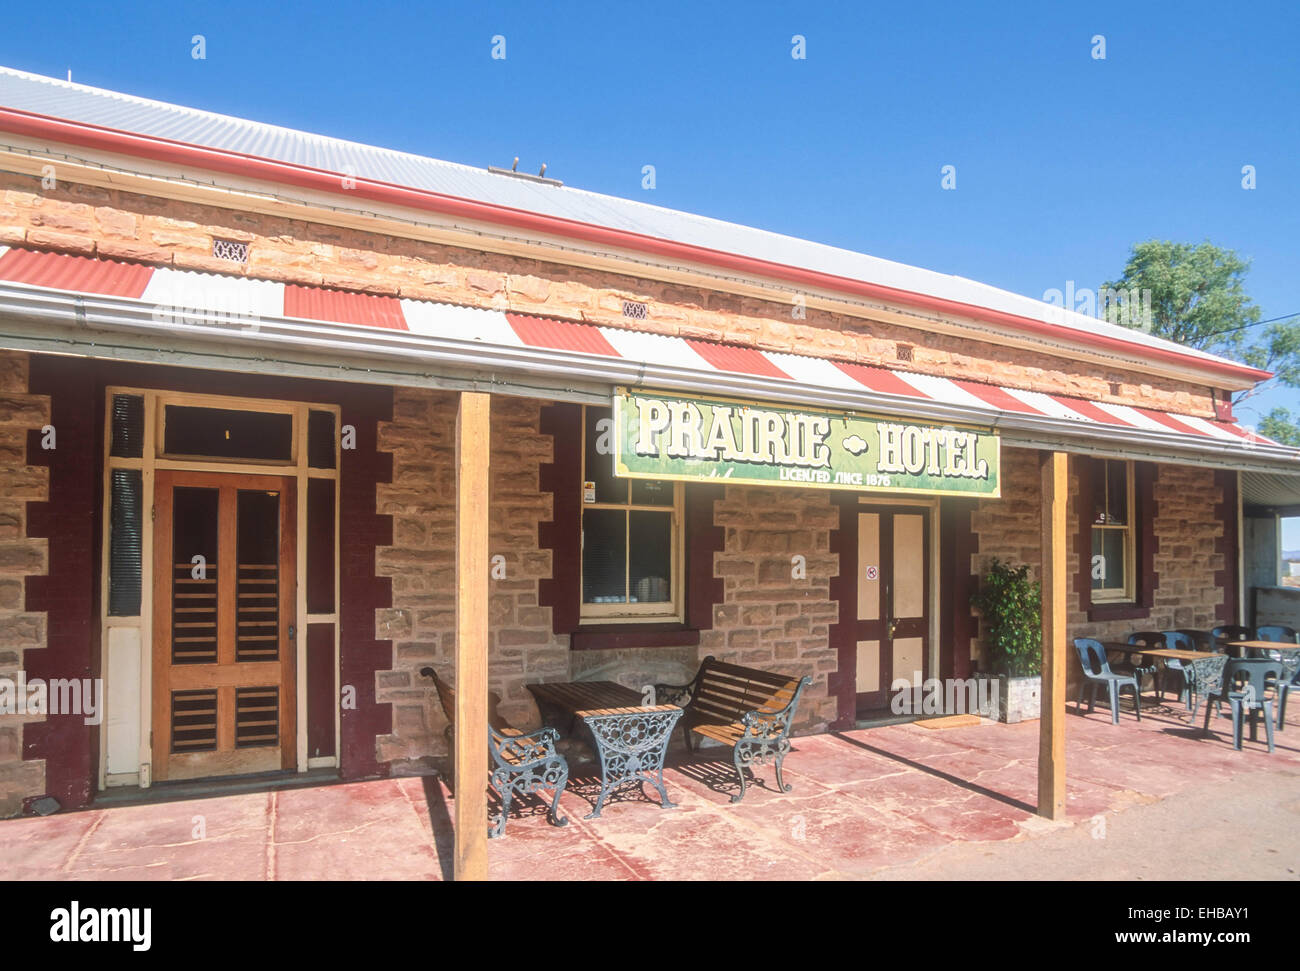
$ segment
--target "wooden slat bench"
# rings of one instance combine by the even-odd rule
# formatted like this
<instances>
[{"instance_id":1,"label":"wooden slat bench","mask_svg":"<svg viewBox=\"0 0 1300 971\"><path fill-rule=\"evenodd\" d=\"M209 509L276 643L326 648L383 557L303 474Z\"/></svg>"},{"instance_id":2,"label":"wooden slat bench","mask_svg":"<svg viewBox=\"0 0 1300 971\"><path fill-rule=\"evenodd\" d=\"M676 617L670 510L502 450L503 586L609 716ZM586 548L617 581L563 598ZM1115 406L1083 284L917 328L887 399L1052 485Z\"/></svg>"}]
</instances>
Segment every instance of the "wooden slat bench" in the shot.
<instances>
[{"instance_id":1,"label":"wooden slat bench","mask_svg":"<svg viewBox=\"0 0 1300 971\"><path fill-rule=\"evenodd\" d=\"M489 717L489 750L493 763L490 781L500 796L502 803L500 816L491 822L488 835L492 839L503 835L514 794L524 795L543 789L554 789L554 795L548 815L549 822L557 827L567 825L568 820L560 814L559 803L568 781L569 770L567 759L555 749L560 734L553 728L545 728L537 732L524 733L509 726L495 714ZM446 737L452 743L455 723L455 689L441 679L433 667L423 667L420 673L434 681L444 715L448 722Z\"/></svg>"},{"instance_id":2,"label":"wooden slat bench","mask_svg":"<svg viewBox=\"0 0 1300 971\"><path fill-rule=\"evenodd\" d=\"M784 758L790 749L789 732L802 691L812 682L810 677L798 678L717 661L712 655L704 660L695 678L686 685L656 685L656 701L679 705L685 710L680 722L688 749L693 750L692 733L731 747L733 760L741 790L730 799L735 804L743 799L746 789L745 768L774 759L777 787L787 793L793 788L783 782L782 769Z\"/></svg>"}]
</instances>

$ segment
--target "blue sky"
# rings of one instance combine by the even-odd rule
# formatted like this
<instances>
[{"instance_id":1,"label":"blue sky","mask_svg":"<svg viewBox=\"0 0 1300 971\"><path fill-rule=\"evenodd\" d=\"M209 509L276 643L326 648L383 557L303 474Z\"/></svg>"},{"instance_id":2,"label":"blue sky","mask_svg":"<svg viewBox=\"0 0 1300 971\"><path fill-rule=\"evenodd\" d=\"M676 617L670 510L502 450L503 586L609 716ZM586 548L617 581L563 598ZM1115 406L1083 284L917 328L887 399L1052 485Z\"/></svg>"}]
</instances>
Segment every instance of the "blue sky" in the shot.
<instances>
[{"instance_id":1,"label":"blue sky","mask_svg":"<svg viewBox=\"0 0 1300 971\"><path fill-rule=\"evenodd\" d=\"M1300 9L1293 2L1144 4L1128 2L860 4L538 3L404 4L230 3L59 4L56 15L5 18L0 63L112 89L476 165L519 163L577 186L771 229L971 278L1039 298L1048 288L1092 287L1119 274L1132 243L1149 237L1213 241L1254 261L1246 285L1266 318L1300 311L1300 57ZM1259 400L1300 412L1300 391L1274 389ZM956 190L940 189L944 165L956 166ZM1242 189L1242 166L1255 166L1256 189ZM806 59L790 57L795 34L806 37ZM494 35L505 37L505 60L491 58ZM646 164L655 165L655 189L640 186ZM205 59L190 56L195 34L204 35ZM1091 57L1097 34L1105 36L1105 60ZM1285 542L1300 548L1300 521Z\"/></svg>"}]
</instances>

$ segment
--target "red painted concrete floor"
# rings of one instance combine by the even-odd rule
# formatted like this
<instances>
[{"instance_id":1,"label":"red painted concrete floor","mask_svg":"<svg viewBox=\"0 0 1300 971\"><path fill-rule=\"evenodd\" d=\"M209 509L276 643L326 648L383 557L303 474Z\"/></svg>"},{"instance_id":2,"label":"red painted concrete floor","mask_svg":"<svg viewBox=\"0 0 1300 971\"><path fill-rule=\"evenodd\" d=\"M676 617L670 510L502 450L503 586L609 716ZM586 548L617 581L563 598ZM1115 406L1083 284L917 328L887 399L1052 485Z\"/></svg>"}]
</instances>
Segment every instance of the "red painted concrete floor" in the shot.
<instances>
[{"instance_id":1,"label":"red painted concrete floor","mask_svg":"<svg viewBox=\"0 0 1300 971\"><path fill-rule=\"evenodd\" d=\"M680 808L665 810L637 793L607 804L600 820L583 821L595 778L584 769L561 803L571 822L561 829L547 825L541 801L527 804L510 818L504 838L489 842L490 874L495 879L854 879L891 874L923 860L935 876L936 851L976 842L996 849L1013 877L1017 849L1056 831L1094 826L1101 815L1113 819L1206 785L1222 786L1236 778L1276 778L1286 787L1300 779L1300 724L1277 735L1277 751L1268 755L1263 740L1233 750L1228 719L1218 718L1214 737L1192 728L1178 705L1146 710L1140 725L1126 709L1117 728L1104 710L1067 718L1068 821L1056 826L1034 818L1038 722L932 730L909 724L798 739L785 767L792 793L776 793L770 767L763 766L741 805L728 802L735 787L728 762L709 760L709 751L688 761L676 740L666 786ZM443 879L450 878L452 797L441 779L425 776L129 806L0 822L0 853L9 879L313 879ZM1223 787L1237 799L1249 799L1254 786ZM1300 838L1282 851L1300 858Z\"/></svg>"}]
</instances>

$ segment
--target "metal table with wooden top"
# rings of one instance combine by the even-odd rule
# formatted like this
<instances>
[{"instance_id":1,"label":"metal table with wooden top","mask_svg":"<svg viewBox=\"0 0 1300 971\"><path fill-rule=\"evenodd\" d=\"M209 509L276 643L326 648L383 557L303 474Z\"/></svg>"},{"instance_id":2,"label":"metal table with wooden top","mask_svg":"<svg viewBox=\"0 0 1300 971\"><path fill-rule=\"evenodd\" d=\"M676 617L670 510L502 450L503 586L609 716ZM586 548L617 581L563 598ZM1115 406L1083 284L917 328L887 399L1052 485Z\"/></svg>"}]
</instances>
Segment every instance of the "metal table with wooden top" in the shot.
<instances>
[{"instance_id":1,"label":"metal table with wooden top","mask_svg":"<svg viewBox=\"0 0 1300 971\"><path fill-rule=\"evenodd\" d=\"M567 722L570 736L579 717L592 734L601 762L601 789L593 810L585 818L598 818L608 796L620 788L649 783L658 791L662 808L676 808L668 798L663 779L664 762L671 734L683 711L675 705L641 705L642 696L634 690L613 682L569 682L525 685L537 702L544 721L557 718Z\"/></svg>"},{"instance_id":2,"label":"metal table with wooden top","mask_svg":"<svg viewBox=\"0 0 1300 971\"><path fill-rule=\"evenodd\" d=\"M1103 648L1107 650L1168 660L1177 660L1189 665L1188 671L1191 675L1189 686L1197 700L1192 710L1193 721L1201 696L1221 683L1227 655L1216 652L1190 651L1176 649L1146 648L1141 645L1115 642L1103 642Z\"/></svg>"},{"instance_id":3,"label":"metal table with wooden top","mask_svg":"<svg viewBox=\"0 0 1300 971\"><path fill-rule=\"evenodd\" d=\"M1245 649L1262 650L1293 651L1300 651L1300 644L1283 641L1248 640L1225 642L1229 647Z\"/></svg>"},{"instance_id":4,"label":"metal table with wooden top","mask_svg":"<svg viewBox=\"0 0 1300 971\"><path fill-rule=\"evenodd\" d=\"M572 734L577 723L578 711L634 707L642 705L642 695L633 689L611 681L592 681L588 682L564 682L529 684L525 686L537 702L544 724L558 728L566 734Z\"/></svg>"}]
</instances>

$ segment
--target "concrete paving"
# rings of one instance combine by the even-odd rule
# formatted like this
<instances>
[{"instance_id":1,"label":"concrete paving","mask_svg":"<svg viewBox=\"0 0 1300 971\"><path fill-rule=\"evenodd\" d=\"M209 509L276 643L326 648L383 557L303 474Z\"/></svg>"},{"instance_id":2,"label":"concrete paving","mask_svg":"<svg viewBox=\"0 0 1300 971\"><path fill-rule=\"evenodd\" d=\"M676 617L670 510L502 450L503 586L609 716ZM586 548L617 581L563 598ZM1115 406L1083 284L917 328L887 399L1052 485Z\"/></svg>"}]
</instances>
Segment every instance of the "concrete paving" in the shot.
<instances>
[{"instance_id":1,"label":"concrete paving","mask_svg":"<svg viewBox=\"0 0 1300 971\"><path fill-rule=\"evenodd\" d=\"M882 879L1293 879L1300 865L1300 724L1277 734L1277 750L1269 755L1262 739L1234 751L1227 719L1217 719L1213 736L1191 727L1179 705L1145 708L1141 724L1126 710L1118 727L1104 710L1067 718L1067 821L1053 824L1034 816L1038 722L932 730L909 724L797 739L785 766L792 793L776 793L770 767L762 767L742 804L728 802L735 788L729 762L675 750L666 781L677 809L665 810L637 792L608 803L600 820L583 821L598 786L592 767L580 768L561 805L571 821L562 829L547 825L542 801L529 802L511 817L504 838L489 842L490 875L497 880ZM444 781L432 775L106 808L0 823L0 852L7 879L277 880L449 879L453 796ZM1224 833L1250 833L1227 848Z\"/></svg>"}]
</instances>

